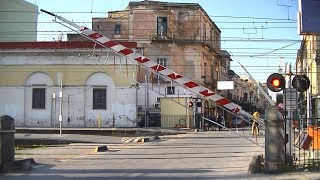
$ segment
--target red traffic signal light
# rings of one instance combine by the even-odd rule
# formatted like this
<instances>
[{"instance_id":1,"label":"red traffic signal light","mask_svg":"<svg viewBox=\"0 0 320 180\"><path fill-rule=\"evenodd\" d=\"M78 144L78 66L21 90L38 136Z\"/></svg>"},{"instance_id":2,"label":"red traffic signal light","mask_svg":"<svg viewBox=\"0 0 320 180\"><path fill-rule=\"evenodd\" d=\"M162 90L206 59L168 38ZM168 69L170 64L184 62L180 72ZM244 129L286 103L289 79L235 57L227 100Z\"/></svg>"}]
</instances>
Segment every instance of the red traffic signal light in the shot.
<instances>
[{"instance_id":1,"label":"red traffic signal light","mask_svg":"<svg viewBox=\"0 0 320 180\"><path fill-rule=\"evenodd\" d=\"M267 86L270 90L274 92L278 92L284 89L285 87L285 79L281 74L277 73L274 73L270 75L267 80Z\"/></svg>"},{"instance_id":2,"label":"red traffic signal light","mask_svg":"<svg viewBox=\"0 0 320 180\"><path fill-rule=\"evenodd\" d=\"M292 83L292 87L297 89L299 92L303 92L307 90L310 86L310 82L309 78L305 75L297 75L293 78Z\"/></svg>"},{"instance_id":3,"label":"red traffic signal light","mask_svg":"<svg viewBox=\"0 0 320 180\"><path fill-rule=\"evenodd\" d=\"M190 101L189 100L188 107L193 107L193 103L194 102Z\"/></svg>"}]
</instances>

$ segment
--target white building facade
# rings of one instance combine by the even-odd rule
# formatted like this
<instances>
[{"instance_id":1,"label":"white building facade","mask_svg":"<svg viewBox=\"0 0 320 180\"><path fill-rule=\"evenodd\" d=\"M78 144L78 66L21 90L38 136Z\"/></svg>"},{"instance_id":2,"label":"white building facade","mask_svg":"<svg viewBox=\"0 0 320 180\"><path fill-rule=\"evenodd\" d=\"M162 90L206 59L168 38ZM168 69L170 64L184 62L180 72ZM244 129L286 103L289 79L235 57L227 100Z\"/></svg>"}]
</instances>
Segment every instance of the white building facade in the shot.
<instances>
[{"instance_id":1,"label":"white building facade","mask_svg":"<svg viewBox=\"0 0 320 180\"><path fill-rule=\"evenodd\" d=\"M12 116L15 120L15 126L34 127L58 127L59 123L59 115L62 115L62 121L63 127L136 127L137 88L135 84L137 66L134 62L128 61L124 58L105 49L99 48L92 48L94 43L86 42L37 42L35 43L19 43L19 45L10 43L0 43L0 87L0 114ZM135 43L127 43L126 46L130 46L134 49Z\"/></svg>"}]
</instances>

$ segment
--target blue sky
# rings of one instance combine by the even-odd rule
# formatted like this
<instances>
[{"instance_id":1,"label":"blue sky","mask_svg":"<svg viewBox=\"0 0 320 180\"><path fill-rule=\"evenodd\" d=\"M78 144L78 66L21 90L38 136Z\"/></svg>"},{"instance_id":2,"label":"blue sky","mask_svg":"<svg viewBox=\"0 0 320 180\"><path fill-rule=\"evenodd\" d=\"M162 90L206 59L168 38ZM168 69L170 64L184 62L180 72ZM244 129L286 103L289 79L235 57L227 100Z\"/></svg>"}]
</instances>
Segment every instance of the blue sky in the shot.
<instances>
[{"instance_id":1,"label":"blue sky","mask_svg":"<svg viewBox=\"0 0 320 180\"><path fill-rule=\"evenodd\" d=\"M278 71L279 65L286 63L292 63L293 67L296 59L296 53L300 45L299 41L301 38L298 34L296 21L297 7L297 0L173 0L175 1L167 0L169 2L199 3L222 31L222 49L228 50L234 60L231 68L239 75L244 75L244 70L238 65L237 61L243 64L256 80L264 83L270 73ZM43 0L25 0L38 6L39 10L44 9L58 14L81 25L85 25L91 28L91 21L92 17L106 17L108 11L121 10L125 8L130 0L57 0L53 1ZM49 32L39 32L39 40L51 41L58 36L57 31L68 30L59 24L47 22L52 22L52 17L44 13L40 13L38 19L39 23L38 27L38 31L55 31L48 33L51 35L43 35ZM85 13L69 13L71 12L87 12Z\"/></svg>"}]
</instances>

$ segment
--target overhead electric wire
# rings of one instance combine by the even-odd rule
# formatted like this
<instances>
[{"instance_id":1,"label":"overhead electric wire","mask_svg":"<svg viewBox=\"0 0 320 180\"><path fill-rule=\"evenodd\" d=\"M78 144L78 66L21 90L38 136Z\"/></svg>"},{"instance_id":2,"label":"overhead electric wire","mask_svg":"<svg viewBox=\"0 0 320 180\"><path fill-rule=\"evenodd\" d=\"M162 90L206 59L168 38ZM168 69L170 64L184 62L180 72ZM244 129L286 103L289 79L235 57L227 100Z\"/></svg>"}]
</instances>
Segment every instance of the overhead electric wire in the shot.
<instances>
[{"instance_id":1,"label":"overhead electric wire","mask_svg":"<svg viewBox=\"0 0 320 180\"><path fill-rule=\"evenodd\" d=\"M293 45L301 41L296 41L298 42L294 42L288 45L275 49L274 50L259 54L255 55L252 55L252 57L261 56L265 56L270 54L279 50L284 49Z\"/></svg>"},{"instance_id":2,"label":"overhead electric wire","mask_svg":"<svg viewBox=\"0 0 320 180\"><path fill-rule=\"evenodd\" d=\"M237 16L219 15L208 15L209 17L222 18L242 19L257 19L262 20L260 19L267 20L286 21L297 21L296 19L284 18L263 17L244 16ZM94 14L92 13L100 14L106 14L106 11L54 11L51 13L58 14L78 14L76 13L83 14ZM39 13L41 12L35 11L26 11L8 10L1 10L0 13L2 12L11 13ZM149 9L139 9L140 12L134 14L147 14L140 11L149 11ZM191 16L203 16L201 15L188 15ZM120 10L123 11L130 11L128 10Z\"/></svg>"},{"instance_id":3,"label":"overhead electric wire","mask_svg":"<svg viewBox=\"0 0 320 180\"><path fill-rule=\"evenodd\" d=\"M285 29L298 28L295 26L270 26L266 27L223 27L218 29L225 30L231 30L235 29L244 30L257 30L264 29L262 30L273 29ZM152 31L157 29L155 28L144 28L138 27L140 28L134 28L124 29L121 31L130 30L143 30L148 31L148 30ZM199 30L199 27L183 27L184 30ZM99 29L98 27L97 31L106 32L112 32L115 30L111 29ZM213 30L210 28L206 28L206 30ZM175 27L177 28L170 28L173 29L177 29L180 27ZM257 33L252 33L255 34Z\"/></svg>"},{"instance_id":4,"label":"overhead electric wire","mask_svg":"<svg viewBox=\"0 0 320 180\"><path fill-rule=\"evenodd\" d=\"M271 21L267 22L243 21L215 21L215 23L228 24L285 24L289 23L290 24L296 24L296 22L287 22L281 21L275 22ZM0 23L31 23L48 24L55 24L55 22L51 21L0 21ZM92 21L72 21L75 23L92 23ZM188 23L192 22L196 22L198 23L200 21L181 20L178 22L184 22ZM156 21L151 21L145 20L143 21L135 20L135 22L158 22L155 20ZM97 23L106 24L110 22L104 21L106 22L100 21L95 23ZM97 19L99 18L95 18L93 19Z\"/></svg>"},{"instance_id":5,"label":"overhead electric wire","mask_svg":"<svg viewBox=\"0 0 320 180\"><path fill-rule=\"evenodd\" d=\"M269 42L267 41L278 42L301 42L301 40L293 39L281 39L261 38L255 38L235 37L221 37L220 40L223 41L246 41L248 42L253 41L255 42L262 41ZM10 35L15 35L18 33L33 33L37 32L40 35L58 35L62 33L69 33L74 34L73 31L67 30L41 30L37 31L0 31L0 36L1 34ZM184 36L183 38L175 37L171 39L176 40L181 40L199 42L205 42L209 44L210 40L209 39L203 40L204 39L194 40L194 36ZM128 37L124 36L126 37L120 38L115 38L118 39L128 40ZM148 38L144 38L138 39L137 38L134 40L144 40L148 39ZM156 35L155 33L154 35L150 35L149 38L153 37L157 36ZM98 32L102 32L104 31L98 30L96 31ZM105 35L107 36L114 35L112 34L108 34L110 35ZM126 36L130 35L132 35L133 34L129 34ZM50 33L52 34L47 34ZM23 34L26 35L28 34Z\"/></svg>"},{"instance_id":6,"label":"overhead electric wire","mask_svg":"<svg viewBox=\"0 0 320 180\"><path fill-rule=\"evenodd\" d=\"M234 22L228 21L215 21L214 23L237 24L243 23L262 24L270 24L275 23L273 24L288 23L296 23L296 20L290 19L286 19L266 17L254 17L246 16L248 17L240 16L219 16L209 15L209 17L221 18L238 19L248 19L265 20L269 20L273 22L260 22L262 21L257 22L245 21L240 22L232 21ZM237 38L221 37L221 41L226 42L254 42L252 43L261 42L269 42L273 43L278 42L294 42L296 43L301 41L302 40L284 39L272 39L262 38L264 39L258 38L240 38L242 37ZM270 26L272 27L258 28L253 27L251 28L235 27L231 27L219 28L223 30L250 29L283 29L296 28L298 27L284 26L276 26L274 27ZM232 52L232 57L249 57L253 55L251 54L258 53L260 52L239 52L235 51L237 52ZM58 12L54 12L57 13L86 13L90 14L97 13L106 14L106 12L93 11L92 6L91 8L91 12L80 11L78 12L62 12L64 11ZM282 55L288 58L291 56L287 56L295 53L275 53L269 52L268 57L277 57L277 55ZM47 31L44 31L48 33L44 33L42 34L39 30L37 35L43 36L50 35L58 35L64 32L62 31L51 31L54 32L58 32L55 34L49 34L51 32ZM234 48L224 48L229 51L229 49L246 49L243 47L236 48L232 47ZM260 48L261 50L265 49L266 50L277 51L281 51L274 49ZM44 23L53 23L51 22L41 22ZM141 39L134 39L138 41ZM85 23L87 22L78 22L81 23ZM252 48L245 48L248 49L254 49ZM124 38L125 41L128 38ZM27 12L28 11L21 11L23 12ZM4 12L5 11L0 11L0 12ZM197 16L201 16L199 15L194 15ZM0 22L1 23L6 23L4 22ZM92 23L93 22L89 22L87 23ZM142 13L140 14L144 14L146 13ZM287 51L289 50L288 48ZM296 49L291 49L294 50Z\"/></svg>"}]
</instances>

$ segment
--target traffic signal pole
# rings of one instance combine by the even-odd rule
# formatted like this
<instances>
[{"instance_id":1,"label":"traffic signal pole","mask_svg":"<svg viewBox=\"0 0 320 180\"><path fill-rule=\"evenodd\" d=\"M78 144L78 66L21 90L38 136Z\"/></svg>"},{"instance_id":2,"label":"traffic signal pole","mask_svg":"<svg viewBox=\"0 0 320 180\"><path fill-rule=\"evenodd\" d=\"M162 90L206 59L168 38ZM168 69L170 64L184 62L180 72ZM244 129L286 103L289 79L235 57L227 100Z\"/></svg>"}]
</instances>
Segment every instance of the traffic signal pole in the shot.
<instances>
[{"instance_id":1,"label":"traffic signal pole","mask_svg":"<svg viewBox=\"0 0 320 180\"><path fill-rule=\"evenodd\" d=\"M288 107L288 112L286 120L286 131L288 135L288 141L286 145L286 154L287 156L286 161L287 159L286 163L291 165L293 158L292 160L293 154L293 130L292 125L293 113L293 109L289 108ZM286 65L286 84L286 88L284 91L285 103L287 99L288 94L289 96L288 92L292 93L292 89L291 78L291 64L289 64L288 67ZM285 109L287 109L286 107Z\"/></svg>"},{"instance_id":2,"label":"traffic signal pole","mask_svg":"<svg viewBox=\"0 0 320 180\"><path fill-rule=\"evenodd\" d=\"M286 164L292 164L293 160L293 142L292 144L293 139L292 135L293 133L292 122L293 112L296 108L296 96L297 90L292 88L291 79L292 72L291 74L291 64L289 65L286 64L285 69L285 75L278 73L273 73L268 77L267 81L267 85L270 90L274 92L279 92L283 90L284 98L284 110L286 110L289 112L284 116L286 116L285 121L282 127L282 129L285 129L284 133L285 132L287 141L283 141L283 143L279 142L278 145L284 148L285 156L286 156L285 160ZM284 118L281 118L282 115L275 115L280 108L276 106L271 106L268 113L269 119L267 117L267 121L275 121L273 122L280 121ZM273 144L266 142L270 142L271 137L267 136L267 132L265 138L266 144L266 156L268 152L271 157L275 155L279 156L279 154L274 154L267 151L267 149L274 147L268 147ZM277 130L281 131L281 127L281 123L276 126L271 125L273 124L266 125L266 131L274 131L270 129L277 127ZM300 83L299 85L295 84L297 88L301 88ZM274 139L281 138L280 137L274 137ZM269 168L273 171L272 167Z\"/></svg>"},{"instance_id":3,"label":"traffic signal pole","mask_svg":"<svg viewBox=\"0 0 320 180\"><path fill-rule=\"evenodd\" d=\"M285 145L286 149L286 164L292 165L293 161L293 134L294 136L293 127L293 117L294 112L297 108L298 101L297 100L297 93L303 93L309 89L310 83L308 76L304 75L295 75L293 79L292 78L291 64L286 64L285 69L285 75L278 73L273 73L268 77L267 81L267 85L270 90L274 92L279 92L283 90L284 98L284 108L287 112L286 114L285 129L286 137L287 141ZM308 101L307 106L311 103ZM266 130L268 128L266 125ZM268 136L266 136L267 141ZM266 147L267 149L267 142Z\"/></svg>"}]
</instances>

